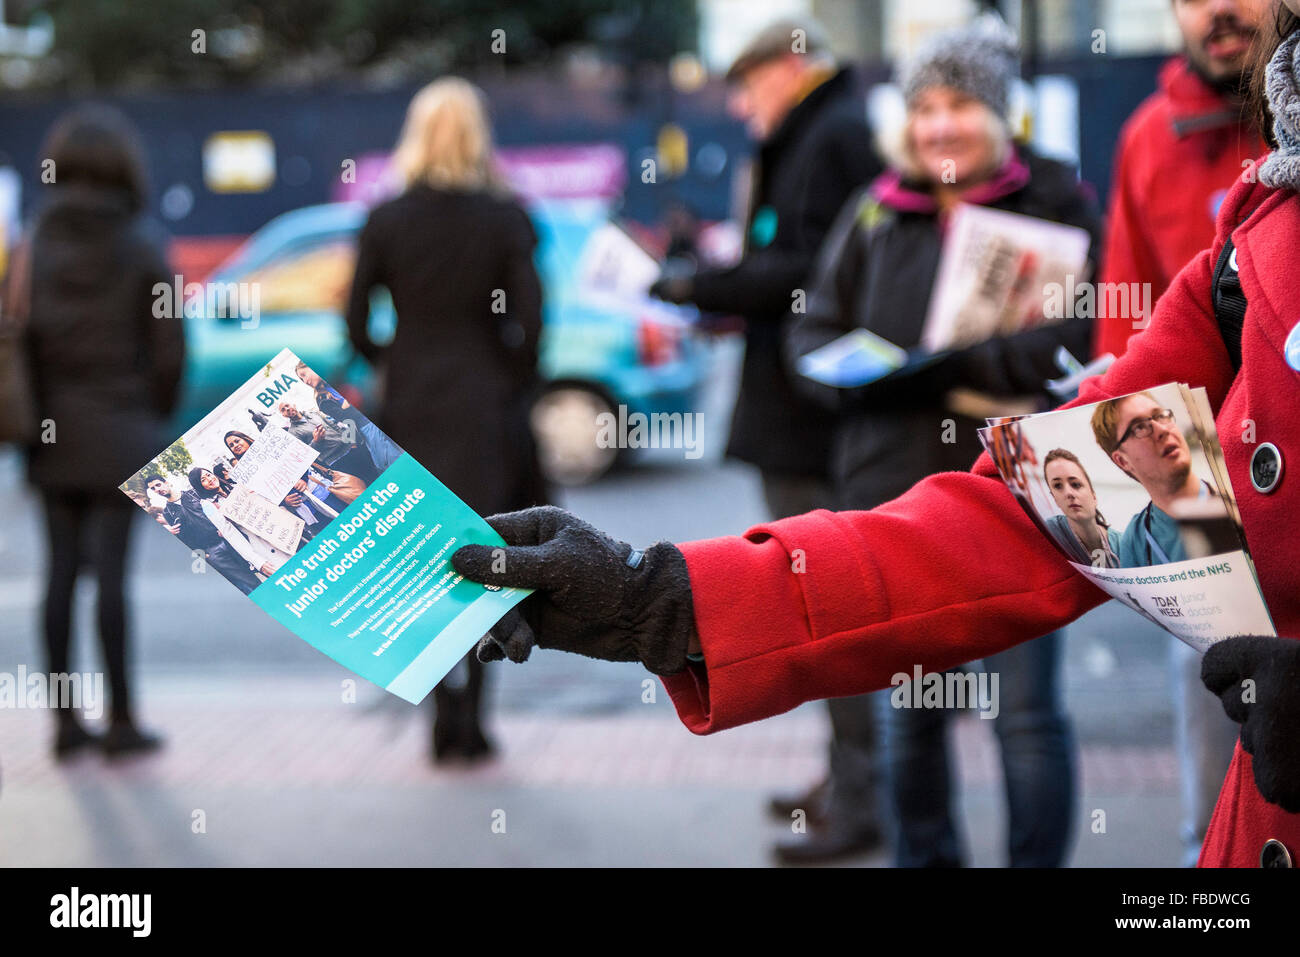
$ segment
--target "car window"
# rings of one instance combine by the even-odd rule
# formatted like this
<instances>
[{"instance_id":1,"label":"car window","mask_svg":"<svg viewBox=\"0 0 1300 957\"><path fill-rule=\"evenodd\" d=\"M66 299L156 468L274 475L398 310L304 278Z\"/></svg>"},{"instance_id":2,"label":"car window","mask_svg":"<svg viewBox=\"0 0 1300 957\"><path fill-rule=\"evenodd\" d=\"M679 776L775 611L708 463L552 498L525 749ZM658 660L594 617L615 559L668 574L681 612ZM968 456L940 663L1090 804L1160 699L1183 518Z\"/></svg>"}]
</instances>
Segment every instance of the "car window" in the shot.
<instances>
[{"instance_id":1,"label":"car window","mask_svg":"<svg viewBox=\"0 0 1300 957\"><path fill-rule=\"evenodd\" d=\"M256 268L242 274L237 281L258 284L261 310L265 313L311 311L324 311L341 314L344 310L353 275L355 260L355 247L351 235L344 237L336 236L314 243L296 243L291 247L276 254Z\"/></svg>"}]
</instances>

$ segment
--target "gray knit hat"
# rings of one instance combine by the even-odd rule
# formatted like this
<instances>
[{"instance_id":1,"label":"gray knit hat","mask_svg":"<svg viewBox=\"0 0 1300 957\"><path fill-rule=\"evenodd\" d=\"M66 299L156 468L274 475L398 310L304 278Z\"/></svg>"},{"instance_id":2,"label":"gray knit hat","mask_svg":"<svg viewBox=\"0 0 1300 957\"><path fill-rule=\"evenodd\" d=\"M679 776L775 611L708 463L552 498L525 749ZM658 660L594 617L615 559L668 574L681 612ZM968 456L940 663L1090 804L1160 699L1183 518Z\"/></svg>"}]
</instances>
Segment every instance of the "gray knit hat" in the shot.
<instances>
[{"instance_id":1,"label":"gray knit hat","mask_svg":"<svg viewBox=\"0 0 1300 957\"><path fill-rule=\"evenodd\" d=\"M1017 71L1018 49L1017 37L1000 17L990 13L982 15L966 27L937 34L926 40L900 69L898 78L906 103L910 106L917 95L928 87L942 85L960 90L984 102L1002 117L1006 117L1009 107L1010 84Z\"/></svg>"}]
</instances>

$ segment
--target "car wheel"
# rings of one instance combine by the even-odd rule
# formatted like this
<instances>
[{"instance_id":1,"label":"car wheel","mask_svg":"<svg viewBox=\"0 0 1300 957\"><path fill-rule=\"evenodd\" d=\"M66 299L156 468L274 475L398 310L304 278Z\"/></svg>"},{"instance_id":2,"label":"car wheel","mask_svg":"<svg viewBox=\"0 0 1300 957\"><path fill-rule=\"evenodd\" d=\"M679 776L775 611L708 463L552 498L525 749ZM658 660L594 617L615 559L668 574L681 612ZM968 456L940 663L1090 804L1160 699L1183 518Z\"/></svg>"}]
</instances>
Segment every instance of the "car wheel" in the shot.
<instances>
[{"instance_id":1,"label":"car wheel","mask_svg":"<svg viewBox=\"0 0 1300 957\"><path fill-rule=\"evenodd\" d=\"M601 414L613 414L613 408L605 397L589 387L575 385L553 387L537 399L533 406L530 417L542 470L548 481L565 486L578 486L591 483L608 471L618 458L619 450L616 446L604 447L598 442Z\"/></svg>"}]
</instances>

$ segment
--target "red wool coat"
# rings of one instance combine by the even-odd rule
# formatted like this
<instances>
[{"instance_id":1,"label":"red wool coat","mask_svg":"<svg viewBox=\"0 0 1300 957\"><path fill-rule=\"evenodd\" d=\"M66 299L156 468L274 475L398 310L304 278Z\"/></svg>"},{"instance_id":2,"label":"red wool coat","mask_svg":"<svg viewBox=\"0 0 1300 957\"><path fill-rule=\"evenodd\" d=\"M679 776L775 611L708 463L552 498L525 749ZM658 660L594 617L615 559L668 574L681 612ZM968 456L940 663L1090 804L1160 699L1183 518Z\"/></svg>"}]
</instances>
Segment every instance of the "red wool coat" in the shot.
<instances>
[{"instance_id":1,"label":"red wool coat","mask_svg":"<svg viewBox=\"0 0 1300 957\"><path fill-rule=\"evenodd\" d=\"M1268 149L1259 134L1244 118L1242 107L1227 100L1189 67L1184 57L1169 60L1160 71L1158 90L1143 102L1124 125L1115 154L1101 280L1109 284L1150 283L1152 303L1164 293L1178 271L1213 240L1218 210L1229 188L1250 162ZM1107 297L1100 296L1095 332L1094 354L1122 354L1135 331L1134 320L1145 318L1139 306L1122 307L1117 299L1117 316L1106 313Z\"/></svg>"},{"instance_id":2,"label":"red wool coat","mask_svg":"<svg viewBox=\"0 0 1300 957\"><path fill-rule=\"evenodd\" d=\"M926 479L898 499L868 512L822 512L756 526L743 536L684 543L705 664L664 680L680 718L693 732L704 734L784 712L806 701L885 688L895 673L911 673L915 664L933 672L1000 651L1058 628L1107 599L1105 595L1069 567L1016 504L985 454L970 473L946 473ZM1295 546L1300 523L1300 375L1283 361L1283 340L1299 319L1300 195L1238 181L1221 207L1217 239L1179 273L1144 331L1105 375L1087 381L1076 404L1087 404L1175 380L1206 388L1265 597L1280 635L1300 638L1300 567ZM1276 837L1300 858L1300 818L1263 801L1254 787L1250 756L1237 748L1203 846L1202 866L1257 866L1264 841ZM1240 280L1249 304L1243 332L1243 367L1235 378L1211 308L1211 268L1228 233L1236 243ZM1281 482L1271 494L1256 493L1249 479L1250 439L1275 444L1285 460ZM1253 420L1253 437L1242 423Z\"/></svg>"}]
</instances>

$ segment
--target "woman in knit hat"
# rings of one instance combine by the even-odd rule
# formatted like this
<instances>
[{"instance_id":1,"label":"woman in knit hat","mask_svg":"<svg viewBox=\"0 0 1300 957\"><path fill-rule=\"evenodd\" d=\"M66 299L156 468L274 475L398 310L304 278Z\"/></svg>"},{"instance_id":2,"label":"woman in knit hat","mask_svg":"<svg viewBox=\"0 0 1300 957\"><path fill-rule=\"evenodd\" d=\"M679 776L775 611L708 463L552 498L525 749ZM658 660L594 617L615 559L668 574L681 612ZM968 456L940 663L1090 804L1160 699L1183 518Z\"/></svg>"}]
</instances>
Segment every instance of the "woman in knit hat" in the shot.
<instances>
[{"instance_id":1,"label":"woman in knit hat","mask_svg":"<svg viewBox=\"0 0 1300 957\"><path fill-rule=\"evenodd\" d=\"M1072 169L1015 144L1007 117L1016 63L1015 38L999 18L989 16L964 29L933 36L899 72L906 119L885 149L892 168L846 206L822 253L805 314L796 317L787 339L792 358L804 355L856 329L866 329L908 350L919 345L939 267L948 215L957 203L985 206L1084 228L1099 241L1099 214ZM831 461L839 509L871 509L896 497L930 474L967 468L981 453L976 432L984 417L1004 410L975 407L971 394L1025 399L1043 406L1043 382L1058 375L1054 354L1063 346L1077 357L1087 355L1091 321L1080 318L972 346L911 374L900 373L860 390L833 389L803 379L810 394L841 414ZM1008 860L1012 866L1059 866L1067 856L1074 802L1074 744L1057 685L1064 633L1056 631L992 657L983 664L999 677L1001 705L991 723L1000 742L1008 799ZM947 730L952 709L883 709L889 786L896 815L895 861L900 866L957 866L966 858L952 809ZM951 441L944 441L943 422L953 422Z\"/></svg>"}]
</instances>

